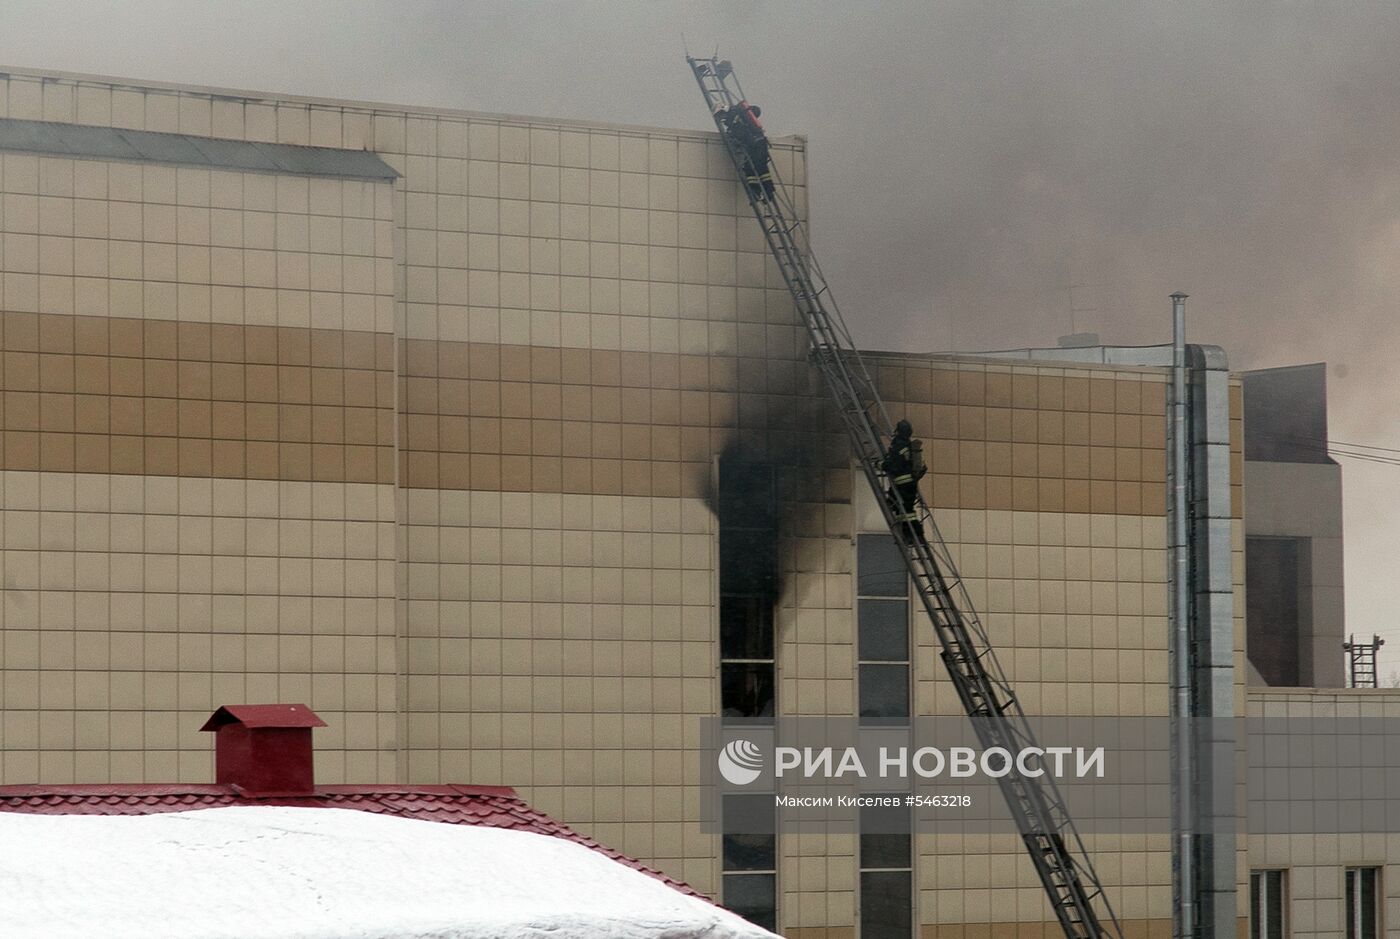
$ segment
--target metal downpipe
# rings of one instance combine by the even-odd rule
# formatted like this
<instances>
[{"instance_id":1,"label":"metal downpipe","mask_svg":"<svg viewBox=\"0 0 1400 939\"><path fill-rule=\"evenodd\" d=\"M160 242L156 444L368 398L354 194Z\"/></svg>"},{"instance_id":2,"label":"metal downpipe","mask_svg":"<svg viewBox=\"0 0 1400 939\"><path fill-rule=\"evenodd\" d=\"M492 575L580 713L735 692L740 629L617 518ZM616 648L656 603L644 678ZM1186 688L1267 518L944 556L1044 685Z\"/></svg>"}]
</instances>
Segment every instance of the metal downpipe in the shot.
<instances>
[{"instance_id":1,"label":"metal downpipe","mask_svg":"<svg viewBox=\"0 0 1400 939\"><path fill-rule=\"evenodd\" d=\"M1169 541L1168 604L1170 683L1171 687L1170 714L1172 765L1172 808L1173 936L1177 939L1196 939L1195 879L1192 822L1194 815L1190 629L1190 581L1188 531L1188 459L1185 321L1185 293L1178 292L1171 295L1173 307L1173 356L1169 426L1170 472L1171 483L1168 496Z\"/></svg>"}]
</instances>

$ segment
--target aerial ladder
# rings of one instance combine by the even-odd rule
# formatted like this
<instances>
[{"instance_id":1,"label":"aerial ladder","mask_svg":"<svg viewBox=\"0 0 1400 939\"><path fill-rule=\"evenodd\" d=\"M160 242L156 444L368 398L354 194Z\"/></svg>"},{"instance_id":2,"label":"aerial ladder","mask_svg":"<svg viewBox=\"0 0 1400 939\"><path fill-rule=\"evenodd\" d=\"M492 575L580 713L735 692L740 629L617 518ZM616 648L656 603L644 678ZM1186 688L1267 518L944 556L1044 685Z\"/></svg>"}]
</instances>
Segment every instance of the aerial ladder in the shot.
<instances>
[{"instance_id":1,"label":"aerial ladder","mask_svg":"<svg viewBox=\"0 0 1400 939\"><path fill-rule=\"evenodd\" d=\"M903 507L882 466L892 426L876 388L849 333L812 251L797 209L773 166L771 192L753 182L765 168L752 166L749 147L732 130L738 107L748 104L729 60L686 56L773 257L811 340L809 357L822 374L852 444L856 458L910 572L914 588L935 631L947 672L984 750L1000 746L1014 754L1036 745L1032 729L996 656L926 503ZM1068 939L1122 939L1122 931L1051 774L1027 775L1015 768L997 781L1055 915ZM898 516L914 512L918 522L901 521Z\"/></svg>"}]
</instances>

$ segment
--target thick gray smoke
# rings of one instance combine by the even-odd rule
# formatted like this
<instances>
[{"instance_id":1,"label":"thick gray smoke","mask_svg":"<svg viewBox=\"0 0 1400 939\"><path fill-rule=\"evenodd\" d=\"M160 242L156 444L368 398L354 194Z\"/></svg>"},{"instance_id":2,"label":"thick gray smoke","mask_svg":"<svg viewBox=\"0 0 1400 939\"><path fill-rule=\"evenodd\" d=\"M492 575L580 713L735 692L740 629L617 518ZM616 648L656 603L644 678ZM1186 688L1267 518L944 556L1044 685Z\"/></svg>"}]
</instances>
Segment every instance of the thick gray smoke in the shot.
<instances>
[{"instance_id":1,"label":"thick gray smoke","mask_svg":"<svg viewBox=\"0 0 1400 939\"><path fill-rule=\"evenodd\" d=\"M1049 344L1070 331L1097 331L1108 341L1143 344L1168 338L1168 293L1187 290L1192 339L1223 344L1237 368L1328 360L1334 439L1400 447L1400 381L1390 359L1400 344L1400 107L1400 4L1375 2L1267 4L1258 2L845 2L467 3L450 2L185 4L166 0L106 2L0 0L0 62L165 80L661 126L707 127L698 94L680 56L684 48L731 57L771 131L810 136L814 242L858 340L871 347L963 350ZM1400 555L1400 466L1359 464L1347 467L1349 626L1360 634L1386 630L1397 618L1387 590Z\"/></svg>"}]
</instances>

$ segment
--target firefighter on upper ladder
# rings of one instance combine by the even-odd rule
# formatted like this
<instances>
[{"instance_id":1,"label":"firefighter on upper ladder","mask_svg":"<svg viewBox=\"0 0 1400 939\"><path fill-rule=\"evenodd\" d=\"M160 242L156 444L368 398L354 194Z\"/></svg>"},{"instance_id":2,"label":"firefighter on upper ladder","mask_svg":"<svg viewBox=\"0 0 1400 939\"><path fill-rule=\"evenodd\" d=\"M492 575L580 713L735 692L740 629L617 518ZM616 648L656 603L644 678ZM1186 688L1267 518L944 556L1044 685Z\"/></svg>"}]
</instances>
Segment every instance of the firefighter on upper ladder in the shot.
<instances>
[{"instance_id":1,"label":"firefighter on upper ladder","mask_svg":"<svg viewBox=\"0 0 1400 939\"><path fill-rule=\"evenodd\" d=\"M769 142L760 120L761 108L742 100L731 107L719 110L717 114L726 132L739 146L746 156L745 181L750 191L755 197L767 201L773 199L775 188L770 166Z\"/></svg>"},{"instance_id":2,"label":"firefighter on upper ladder","mask_svg":"<svg viewBox=\"0 0 1400 939\"><path fill-rule=\"evenodd\" d=\"M919 501L918 482L928 470L923 461L921 443L912 439L912 426L907 419L901 419L897 424L882 466L891 483L887 498L896 521L906 526L915 539L926 544L926 536L919 515Z\"/></svg>"}]
</instances>

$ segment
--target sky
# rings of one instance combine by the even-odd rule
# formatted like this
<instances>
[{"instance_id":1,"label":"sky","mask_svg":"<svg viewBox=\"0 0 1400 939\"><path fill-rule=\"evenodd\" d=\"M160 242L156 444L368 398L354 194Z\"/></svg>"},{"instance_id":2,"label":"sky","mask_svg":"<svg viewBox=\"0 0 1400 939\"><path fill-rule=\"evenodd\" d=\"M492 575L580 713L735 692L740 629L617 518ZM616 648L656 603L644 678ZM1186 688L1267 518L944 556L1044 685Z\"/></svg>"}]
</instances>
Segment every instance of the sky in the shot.
<instances>
[{"instance_id":1,"label":"sky","mask_svg":"<svg viewBox=\"0 0 1400 939\"><path fill-rule=\"evenodd\" d=\"M710 127L683 53L730 57L750 99L762 103L768 132L808 137L813 244L857 341L865 347L963 351L1053 344L1061 334L1090 330L1114 344L1149 344L1170 339L1170 292L1188 292L1188 339L1222 345L1235 369L1327 362L1332 440L1400 450L1400 377L1391 361L1400 346L1400 4L1378 2L1012 2L832 2L825 0L706 2L379 0L0 0L0 64L299 94L694 129ZM1344 459L1348 631L1388 638L1379 670L1400 680L1400 617L1390 588L1400 567L1400 464Z\"/></svg>"}]
</instances>

